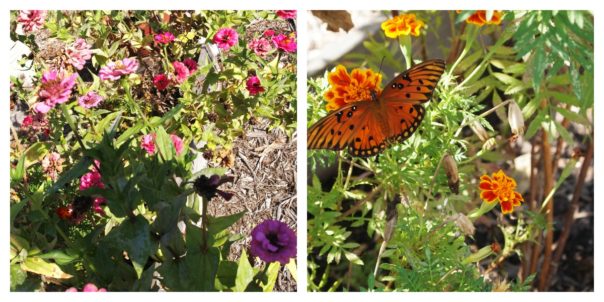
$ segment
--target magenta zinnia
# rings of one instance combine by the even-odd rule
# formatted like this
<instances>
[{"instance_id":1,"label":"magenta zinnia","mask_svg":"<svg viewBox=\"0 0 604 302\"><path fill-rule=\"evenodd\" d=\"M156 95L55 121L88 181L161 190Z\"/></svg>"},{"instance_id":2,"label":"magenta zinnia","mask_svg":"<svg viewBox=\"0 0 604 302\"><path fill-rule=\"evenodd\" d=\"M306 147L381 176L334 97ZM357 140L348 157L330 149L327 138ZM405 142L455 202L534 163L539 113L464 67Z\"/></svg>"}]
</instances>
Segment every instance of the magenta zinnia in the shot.
<instances>
[{"instance_id":1,"label":"magenta zinnia","mask_svg":"<svg viewBox=\"0 0 604 302\"><path fill-rule=\"evenodd\" d=\"M297 46L296 40L294 34L290 34L289 36L282 34L280 34L276 36L273 36L272 40L278 49L291 53L296 52Z\"/></svg>"},{"instance_id":2,"label":"magenta zinnia","mask_svg":"<svg viewBox=\"0 0 604 302\"><path fill-rule=\"evenodd\" d=\"M45 114L57 104L64 103L68 100L72 93L72 89L75 85L76 74L68 74L64 71L52 70L44 73L41 80L41 84L38 95L40 101L34 105L34 111Z\"/></svg>"},{"instance_id":3,"label":"magenta zinnia","mask_svg":"<svg viewBox=\"0 0 604 302\"><path fill-rule=\"evenodd\" d=\"M168 44L174 41L175 37L171 32L163 32L165 33L160 33L154 36L155 42L156 42L160 44Z\"/></svg>"},{"instance_id":4,"label":"magenta zinnia","mask_svg":"<svg viewBox=\"0 0 604 302\"><path fill-rule=\"evenodd\" d=\"M276 13L278 16L284 19L295 19L296 17L296 10L277 10Z\"/></svg>"},{"instance_id":5,"label":"magenta zinnia","mask_svg":"<svg viewBox=\"0 0 604 302\"><path fill-rule=\"evenodd\" d=\"M101 80L117 80L121 78L121 76L130 74L136 72L139 66L139 61L135 58L126 58L122 60L114 62L110 62L100 69L99 76Z\"/></svg>"},{"instance_id":6,"label":"magenta zinnia","mask_svg":"<svg viewBox=\"0 0 604 302\"><path fill-rule=\"evenodd\" d=\"M221 49L227 51L232 47L237 44L238 40L238 32L231 28L222 28L217 31L217 32L213 38L213 42Z\"/></svg>"},{"instance_id":7,"label":"magenta zinnia","mask_svg":"<svg viewBox=\"0 0 604 302\"><path fill-rule=\"evenodd\" d=\"M250 95L255 95L263 92L266 90L262 86L258 77L254 75L254 76L249 77L246 82L246 89L249 91Z\"/></svg>"},{"instance_id":8,"label":"magenta zinnia","mask_svg":"<svg viewBox=\"0 0 604 302\"><path fill-rule=\"evenodd\" d=\"M255 227L251 233L252 241L251 239L250 253L255 256L268 263L277 261L284 265L288 263L290 259L296 257L297 245L296 233L285 223L275 220L266 220Z\"/></svg>"},{"instance_id":9,"label":"magenta zinnia","mask_svg":"<svg viewBox=\"0 0 604 302\"><path fill-rule=\"evenodd\" d=\"M177 61L172 63L172 65L174 69L176 77L176 82L180 84L181 84L189 77L190 73L189 69L188 68L184 63Z\"/></svg>"},{"instance_id":10,"label":"magenta zinnia","mask_svg":"<svg viewBox=\"0 0 604 302\"><path fill-rule=\"evenodd\" d=\"M84 66L87 60L91 59L92 52L91 47L93 47L83 39L78 37L73 44L66 48L65 53L67 57L67 63L73 65L76 69L81 70Z\"/></svg>"}]
</instances>

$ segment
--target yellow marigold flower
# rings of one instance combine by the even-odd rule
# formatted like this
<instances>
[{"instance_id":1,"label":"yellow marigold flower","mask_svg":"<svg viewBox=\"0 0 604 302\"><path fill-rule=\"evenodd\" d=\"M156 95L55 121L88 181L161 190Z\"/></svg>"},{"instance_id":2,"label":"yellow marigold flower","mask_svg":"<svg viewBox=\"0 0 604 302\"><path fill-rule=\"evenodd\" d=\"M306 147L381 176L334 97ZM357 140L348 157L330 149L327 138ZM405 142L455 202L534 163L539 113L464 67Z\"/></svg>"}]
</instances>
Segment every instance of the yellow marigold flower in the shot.
<instances>
[{"instance_id":1,"label":"yellow marigold flower","mask_svg":"<svg viewBox=\"0 0 604 302\"><path fill-rule=\"evenodd\" d=\"M353 69L350 74L343 65L338 65L335 70L329 73L327 77L330 87L324 96L327 101L327 111L335 110L349 103L361 101L371 100L371 91L375 91L378 96L381 92L380 84L382 80L382 75L369 69Z\"/></svg>"},{"instance_id":2,"label":"yellow marigold flower","mask_svg":"<svg viewBox=\"0 0 604 302\"><path fill-rule=\"evenodd\" d=\"M493 24L497 25L501 23L503 13L500 11L495 10L490 20L486 20L486 10L477 10L476 12L466 19L466 22L472 24L479 25L477 26L482 26L486 24Z\"/></svg>"},{"instance_id":3,"label":"yellow marigold flower","mask_svg":"<svg viewBox=\"0 0 604 302\"><path fill-rule=\"evenodd\" d=\"M487 175L481 176L479 186L480 192L480 198L486 202L491 203L497 200L499 201L502 211L505 214L511 213L515 207L520 206L524 200L521 194L515 191L517 185L515 180L509 177L501 170L500 170L492 174L492 178Z\"/></svg>"},{"instance_id":4,"label":"yellow marigold flower","mask_svg":"<svg viewBox=\"0 0 604 302\"><path fill-rule=\"evenodd\" d=\"M389 38L396 38L402 35L408 35L419 36L421 28L426 24L421 20L416 19L416 15L411 13L412 14L403 14L396 16L391 19L384 21L381 25L382 30L384 30L385 35Z\"/></svg>"}]
</instances>

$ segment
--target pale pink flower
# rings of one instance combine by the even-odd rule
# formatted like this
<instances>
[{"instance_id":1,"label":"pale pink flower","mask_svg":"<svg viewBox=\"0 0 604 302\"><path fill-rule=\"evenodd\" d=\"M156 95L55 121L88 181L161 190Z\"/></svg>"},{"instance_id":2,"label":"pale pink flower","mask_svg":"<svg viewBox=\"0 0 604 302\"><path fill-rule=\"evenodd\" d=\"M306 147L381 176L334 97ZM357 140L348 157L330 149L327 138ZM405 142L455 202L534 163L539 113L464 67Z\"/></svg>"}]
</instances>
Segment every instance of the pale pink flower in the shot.
<instances>
[{"instance_id":1,"label":"pale pink flower","mask_svg":"<svg viewBox=\"0 0 604 302\"><path fill-rule=\"evenodd\" d=\"M184 82L189 76L190 72L186 65L181 62L176 61L172 63L172 64L175 71L176 78L176 82L180 84Z\"/></svg>"},{"instance_id":2,"label":"pale pink flower","mask_svg":"<svg viewBox=\"0 0 604 302\"><path fill-rule=\"evenodd\" d=\"M183 141L180 137L176 136L178 135L170 134L170 138L172 141L177 155L179 155L182 153L184 146Z\"/></svg>"},{"instance_id":3,"label":"pale pink flower","mask_svg":"<svg viewBox=\"0 0 604 302\"><path fill-rule=\"evenodd\" d=\"M256 75L249 77L246 82L246 89L249 91L250 95L255 95L263 92L266 90L262 86L259 79Z\"/></svg>"},{"instance_id":4,"label":"pale pink flower","mask_svg":"<svg viewBox=\"0 0 604 302\"><path fill-rule=\"evenodd\" d=\"M271 43L265 38L263 36L262 38L256 39L252 39L248 44L248 48L253 51L257 55L261 57L265 57L272 49Z\"/></svg>"},{"instance_id":5,"label":"pale pink flower","mask_svg":"<svg viewBox=\"0 0 604 302\"><path fill-rule=\"evenodd\" d=\"M296 10L278 10L277 9L276 14L283 19L295 19L296 17Z\"/></svg>"},{"instance_id":6,"label":"pale pink flower","mask_svg":"<svg viewBox=\"0 0 604 302\"><path fill-rule=\"evenodd\" d=\"M175 40L175 36L170 32L163 32L165 33L160 33L155 35L154 40L155 38L155 42L162 44L168 44Z\"/></svg>"},{"instance_id":7,"label":"pale pink flower","mask_svg":"<svg viewBox=\"0 0 604 302\"><path fill-rule=\"evenodd\" d=\"M93 46L89 44L83 39L78 37L73 44L67 47L65 51L67 58L67 63L73 65L76 69L81 70L84 66L87 60L91 59L92 52L91 47Z\"/></svg>"},{"instance_id":8,"label":"pale pink flower","mask_svg":"<svg viewBox=\"0 0 604 302\"><path fill-rule=\"evenodd\" d=\"M150 155L154 154L155 150L155 144L154 142L155 138L155 134L146 134L148 135L144 135L141 140L141 147Z\"/></svg>"},{"instance_id":9,"label":"pale pink flower","mask_svg":"<svg viewBox=\"0 0 604 302\"><path fill-rule=\"evenodd\" d=\"M95 285L91 283L88 283L83 287L82 292L106 292L108 291L104 288L100 288L100 289ZM68 289L64 292L78 292L78 289L74 287L72 287Z\"/></svg>"},{"instance_id":10,"label":"pale pink flower","mask_svg":"<svg viewBox=\"0 0 604 302\"><path fill-rule=\"evenodd\" d=\"M125 58L120 61L110 62L99 70L99 76L101 80L118 80L121 76L130 74L136 72L139 66L139 61L135 58Z\"/></svg>"},{"instance_id":11,"label":"pale pink flower","mask_svg":"<svg viewBox=\"0 0 604 302\"><path fill-rule=\"evenodd\" d=\"M51 152L50 154L46 155L43 159L41 163L44 172L54 181L58 178L58 174L62 171L62 165L64 161L61 157L59 153Z\"/></svg>"},{"instance_id":12,"label":"pale pink flower","mask_svg":"<svg viewBox=\"0 0 604 302\"><path fill-rule=\"evenodd\" d=\"M194 60L190 58L185 58L187 59L183 60L183 64L189 69L190 73L194 73L197 69L197 62Z\"/></svg>"},{"instance_id":13,"label":"pale pink flower","mask_svg":"<svg viewBox=\"0 0 604 302\"><path fill-rule=\"evenodd\" d=\"M297 46L296 40L294 35L292 35L288 36L283 34L279 34L279 35L273 37L272 40L275 44L278 49L291 53L296 52Z\"/></svg>"},{"instance_id":14,"label":"pale pink flower","mask_svg":"<svg viewBox=\"0 0 604 302\"><path fill-rule=\"evenodd\" d=\"M47 15L47 11L43 10L21 10L17 18L17 22L22 25L23 31L27 33L28 32L36 31L41 28L42 28L45 22L45 19Z\"/></svg>"},{"instance_id":15,"label":"pale pink flower","mask_svg":"<svg viewBox=\"0 0 604 302\"><path fill-rule=\"evenodd\" d=\"M74 87L77 74L68 74L64 71L51 70L44 73L41 79L41 84L38 95L40 101L34 105L34 111L45 114L57 104L63 103L67 101L71 95L73 86Z\"/></svg>"},{"instance_id":16,"label":"pale pink flower","mask_svg":"<svg viewBox=\"0 0 604 302\"><path fill-rule=\"evenodd\" d=\"M101 102L105 99L104 98L93 91L89 91L86 95L82 96L78 99L78 102L80 106L88 109L95 107Z\"/></svg>"},{"instance_id":17,"label":"pale pink flower","mask_svg":"<svg viewBox=\"0 0 604 302\"><path fill-rule=\"evenodd\" d=\"M221 49L227 51L232 47L238 43L238 32L231 28L222 28L218 30L213 39L213 42Z\"/></svg>"}]
</instances>

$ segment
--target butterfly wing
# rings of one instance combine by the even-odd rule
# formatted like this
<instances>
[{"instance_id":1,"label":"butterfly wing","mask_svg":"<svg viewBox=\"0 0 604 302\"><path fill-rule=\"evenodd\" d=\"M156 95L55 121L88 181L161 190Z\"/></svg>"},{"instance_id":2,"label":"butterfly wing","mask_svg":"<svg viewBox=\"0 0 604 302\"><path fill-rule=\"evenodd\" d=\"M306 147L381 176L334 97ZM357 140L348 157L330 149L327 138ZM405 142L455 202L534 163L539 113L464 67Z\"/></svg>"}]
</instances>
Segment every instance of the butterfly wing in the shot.
<instances>
[{"instance_id":1,"label":"butterfly wing","mask_svg":"<svg viewBox=\"0 0 604 302\"><path fill-rule=\"evenodd\" d=\"M415 104L427 102L431 97L436 85L445 69L445 62L438 59L436 60L429 60L416 65L397 76L386 85L380 97L380 101L392 101L410 103Z\"/></svg>"},{"instance_id":2,"label":"butterfly wing","mask_svg":"<svg viewBox=\"0 0 604 302\"><path fill-rule=\"evenodd\" d=\"M386 146L386 141L388 134L383 128L378 120L375 110L377 110L377 103L370 101L362 101L350 104L332 112L314 124L308 129L307 144L308 149L325 149L340 150L347 148L352 155L359 156L371 156L376 154L383 150Z\"/></svg>"}]
</instances>

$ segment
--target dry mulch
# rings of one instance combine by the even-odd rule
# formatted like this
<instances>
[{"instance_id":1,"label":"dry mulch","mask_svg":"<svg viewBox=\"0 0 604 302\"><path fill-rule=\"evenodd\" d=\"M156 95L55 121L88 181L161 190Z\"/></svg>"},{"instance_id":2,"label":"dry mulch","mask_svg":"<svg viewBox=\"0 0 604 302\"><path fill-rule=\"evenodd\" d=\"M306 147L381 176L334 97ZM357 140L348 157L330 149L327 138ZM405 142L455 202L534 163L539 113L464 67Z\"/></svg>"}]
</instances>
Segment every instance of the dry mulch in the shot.
<instances>
[{"instance_id":1,"label":"dry mulch","mask_svg":"<svg viewBox=\"0 0 604 302\"><path fill-rule=\"evenodd\" d=\"M231 215L246 210L245 216L229 228L230 232L244 235L245 239L238 241L231 246L229 260L238 260L243 248L248 248L251 240L249 235L254 227L266 219L275 219L286 223L296 231L297 227L296 168L296 138L291 139L280 129L268 130L268 121L261 121L255 125L249 126L244 137L239 138L235 141L233 151L235 158L234 167L226 174L234 177L234 183L226 184L220 188L234 193L234 197L229 201L215 199L209 205L208 211L210 215L217 216ZM295 281L287 269L282 268L274 290L279 291L296 291L297 286Z\"/></svg>"}]
</instances>

